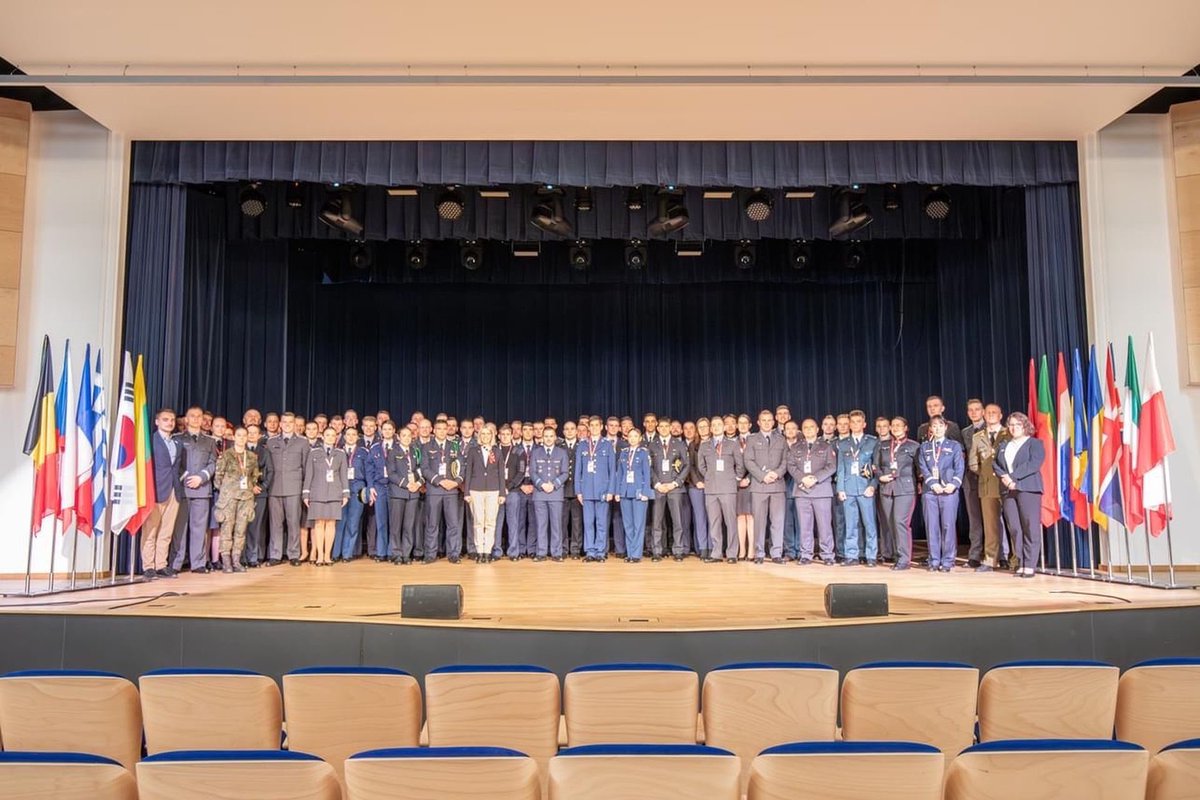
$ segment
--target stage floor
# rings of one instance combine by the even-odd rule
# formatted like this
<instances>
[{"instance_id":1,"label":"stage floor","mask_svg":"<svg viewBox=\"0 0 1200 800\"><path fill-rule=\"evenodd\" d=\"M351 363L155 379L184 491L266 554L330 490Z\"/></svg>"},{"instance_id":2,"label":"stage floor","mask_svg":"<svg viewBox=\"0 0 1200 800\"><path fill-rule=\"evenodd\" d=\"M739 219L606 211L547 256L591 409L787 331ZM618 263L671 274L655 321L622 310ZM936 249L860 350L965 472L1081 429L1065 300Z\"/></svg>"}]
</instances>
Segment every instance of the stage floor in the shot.
<instances>
[{"instance_id":1,"label":"stage floor","mask_svg":"<svg viewBox=\"0 0 1200 800\"><path fill-rule=\"evenodd\" d=\"M900 573L884 568L736 564L705 564L692 557L683 562L629 564L611 559L606 563L505 561L482 566L474 563L396 566L363 559L329 568L278 566L235 575L185 573L174 579L132 583L40 598L0 598L0 613L22 613L340 622L506 629L597 631L681 631L766 629L933 620L1139 608L1200 606L1200 590L1184 589L1172 591L1043 575L1027 581L999 572L980 574L962 567L947 575L916 568ZM823 608L823 588L829 583L888 583L891 613L887 618L828 619ZM464 617L457 621L410 620L399 617L401 585L461 583L465 597ZM2 581L0 592L19 592L19 581Z\"/></svg>"}]
</instances>

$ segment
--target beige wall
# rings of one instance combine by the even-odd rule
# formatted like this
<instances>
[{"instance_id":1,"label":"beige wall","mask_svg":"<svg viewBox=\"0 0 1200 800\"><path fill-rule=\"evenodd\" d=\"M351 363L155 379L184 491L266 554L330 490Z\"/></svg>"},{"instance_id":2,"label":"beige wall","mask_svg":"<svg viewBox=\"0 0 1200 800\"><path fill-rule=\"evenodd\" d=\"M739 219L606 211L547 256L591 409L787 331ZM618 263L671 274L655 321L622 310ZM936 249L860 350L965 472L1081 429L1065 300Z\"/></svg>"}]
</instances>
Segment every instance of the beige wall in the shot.
<instances>
[{"instance_id":1,"label":"beige wall","mask_svg":"<svg viewBox=\"0 0 1200 800\"><path fill-rule=\"evenodd\" d=\"M21 264L21 245L23 228L31 109L28 103L0 98L0 387L12 387L14 382L17 338L20 321L19 307Z\"/></svg>"}]
</instances>

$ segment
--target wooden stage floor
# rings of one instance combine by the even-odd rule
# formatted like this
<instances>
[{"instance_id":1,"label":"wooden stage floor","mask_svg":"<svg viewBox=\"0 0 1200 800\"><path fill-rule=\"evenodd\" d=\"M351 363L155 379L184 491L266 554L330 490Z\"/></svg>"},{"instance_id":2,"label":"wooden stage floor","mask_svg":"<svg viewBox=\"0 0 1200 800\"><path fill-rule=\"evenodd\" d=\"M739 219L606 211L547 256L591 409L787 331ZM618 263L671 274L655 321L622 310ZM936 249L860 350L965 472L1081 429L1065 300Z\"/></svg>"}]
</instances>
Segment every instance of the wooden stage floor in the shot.
<instances>
[{"instance_id":1,"label":"wooden stage floor","mask_svg":"<svg viewBox=\"0 0 1200 800\"><path fill-rule=\"evenodd\" d=\"M471 562L400 566L361 560L328 568L279 566L230 575L215 573L136 583L38 598L0 597L0 613L29 613L373 623L478 628L601 631L680 631L766 629L1141 608L1200 605L1200 591L1192 589L1170 591L1042 575L1027 581L999 572L980 574L962 567L947 575L916 568L898 573L885 568L736 564L704 564L692 557L688 561L630 564L611 559L606 563L506 561L481 566ZM823 610L823 588L828 583L888 583L892 615L886 618L830 620ZM406 620L398 616L402 584L461 583L465 597L465 616L459 621ZM0 581L0 592L17 592L19 582Z\"/></svg>"}]
</instances>

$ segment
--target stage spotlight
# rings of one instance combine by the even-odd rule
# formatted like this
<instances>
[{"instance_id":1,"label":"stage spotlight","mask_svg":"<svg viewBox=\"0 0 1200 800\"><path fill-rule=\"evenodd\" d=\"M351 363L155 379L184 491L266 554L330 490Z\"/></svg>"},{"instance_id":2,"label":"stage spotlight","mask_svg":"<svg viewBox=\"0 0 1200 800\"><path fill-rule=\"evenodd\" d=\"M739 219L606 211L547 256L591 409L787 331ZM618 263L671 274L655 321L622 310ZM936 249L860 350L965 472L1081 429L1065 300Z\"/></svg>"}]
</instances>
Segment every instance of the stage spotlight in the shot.
<instances>
[{"instance_id":1,"label":"stage spotlight","mask_svg":"<svg viewBox=\"0 0 1200 800\"><path fill-rule=\"evenodd\" d=\"M426 244L422 241L418 240L410 243L406 249L406 262L412 270L421 270L426 266L427 260L427 249Z\"/></svg>"},{"instance_id":2,"label":"stage spotlight","mask_svg":"<svg viewBox=\"0 0 1200 800\"><path fill-rule=\"evenodd\" d=\"M463 267L472 271L477 270L483 265L483 250L477 240L464 240L460 246L460 261Z\"/></svg>"},{"instance_id":3,"label":"stage spotlight","mask_svg":"<svg viewBox=\"0 0 1200 800\"><path fill-rule=\"evenodd\" d=\"M575 210L580 213L592 212L593 208L593 200L592 191L587 187L576 189L575 202Z\"/></svg>"},{"instance_id":4,"label":"stage spotlight","mask_svg":"<svg viewBox=\"0 0 1200 800\"><path fill-rule=\"evenodd\" d=\"M286 195L286 203L289 208L298 210L303 208L305 204L305 200L303 186L300 182L292 182L289 186Z\"/></svg>"},{"instance_id":5,"label":"stage spotlight","mask_svg":"<svg viewBox=\"0 0 1200 800\"><path fill-rule=\"evenodd\" d=\"M539 198L531 213L530 223L541 230L563 237L567 237L573 235L573 226L565 219L562 201L563 193L561 189L544 188L537 191Z\"/></svg>"},{"instance_id":6,"label":"stage spotlight","mask_svg":"<svg viewBox=\"0 0 1200 800\"><path fill-rule=\"evenodd\" d=\"M352 200L349 192L341 191L331 195L322 209L318 217L319 221L334 229L348 233L356 237L361 237L364 229L363 223L354 217Z\"/></svg>"},{"instance_id":7,"label":"stage spotlight","mask_svg":"<svg viewBox=\"0 0 1200 800\"><path fill-rule=\"evenodd\" d=\"M846 249L844 257L844 266L848 269L857 269L865 263L866 257L865 251L861 245L856 242Z\"/></svg>"},{"instance_id":8,"label":"stage spotlight","mask_svg":"<svg viewBox=\"0 0 1200 800\"><path fill-rule=\"evenodd\" d=\"M689 215L681 194L667 190L659 192L658 201L658 210L656 219L648 225L647 230L648 235L656 237L664 237L681 230L689 224Z\"/></svg>"},{"instance_id":9,"label":"stage spotlight","mask_svg":"<svg viewBox=\"0 0 1200 800\"><path fill-rule=\"evenodd\" d=\"M798 239L800 240L792 240L789 245L789 263L792 268L798 270L802 270L808 267L812 261L812 245L806 240Z\"/></svg>"},{"instance_id":10,"label":"stage spotlight","mask_svg":"<svg viewBox=\"0 0 1200 800\"><path fill-rule=\"evenodd\" d=\"M626 200L626 204L627 210L632 212L641 211L644 207L642 192L640 187L634 187L629 189Z\"/></svg>"},{"instance_id":11,"label":"stage spotlight","mask_svg":"<svg viewBox=\"0 0 1200 800\"><path fill-rule=\"evenodd\" d=\"M740 269L745 270L752 269L755 263L755 247L750 240L740 240L736 248L734 256L736 266Z\"/></svg>"},{"instance_id":12,"label":"stage spotlight","mask_svg":"<svg viewBox=\"0 0 1200 800\"><path fill-rule=\"evenodd\" d=\"M639 239L631 239L627 243L624 249L624 258L626 266L632 270L640 270L646 266L648 259L648 255L645 243Z\"/></svg>"},{"instance_id":13,"label":"stage spotlight","mask_svg":"<svg viewBox=\"0 0 1200 800\"><path fill-rule=\"evenodd\" d=\"M766 221L771 215L773 207L773 202L771 197L768 193L761 190L756 190L747 199L744 205L744 210L748 218L752 221L758 223Z\"/></svg>"},{"instance_id":14,"label":"stage spotlight","mask_svg":"<svg viewBox=\"0 0 1200 800\"><path fill-rule=\"evenodd\" d=\"M449 221L457 221L465 214L465 201L462 193L453 187L449 187L437 196L435 203L438 215L441 219Z\"/></svg>"},{"instance_id":15,"label":"stage spotlight","mask_svg":"<svg viewBox=\"0 0 1200 800\"><path fill-rule=\"evenodd\" d=\"M355 269L362 270L367 270L373 265L373 252L369 245L364 242L359 242L352 248L350 256L350 263Z\"/></svg>"},{"instance_id":16,"label":"stage spotlight","mask_svg":"<svg viewBox=\"0 0 1200 800\"><path fill-rule=\"evenodd\" d=\"M883 197L883 206L885 211L892 212L899 210L901 197L897 184L891 184L884 188Z\"/></svg>"},{"instance_id":17,"label":"stage spotlight","mask_svg":"<svg viewBox=\"0 0 1200 800\"><path fill-rule=\"evenodd\" d=\"M945 220L949 215L951 207L951 198L940 186L934 186L926 195L922 203L923 212L932 220Z\"/></svg>"},{"instance_id":18,"label":"stage spotlight","mask_svg":"<svg viewBox=\"0 0 1200 800\"><path fill-rule=\"evenodd\" d=\"M256 218L262 215L266 210L267 200L259 189L260 183L254 182L242 188L239 194L239 204L242 212L245 216Z\"/></svg>"},{"instance_id":19,"label":"stage spotlight","mask_svg":"<svg viewBox=\"0 0 1200 800\"><path fill-rule=\"evenodd\" d=\"M844 188L837 190L835 197L836 208L838 215L831 224L829 232L832 238L843 237L866 227L872 222L873 218L865 202L865 194L855 186L854 188Z\"/></svg>"},{"instance_id":20,"label":"stage spotlight","mask_svg":"<svg viewBox=\"0 0 1200 800\"><path fill-rule=\"evenodd\" d=\"M568 259L572 267L579 271L585 271L590 266L592 255L591 247L586 240L578 240L570 247Z\"/></svg>"}]
</instances>

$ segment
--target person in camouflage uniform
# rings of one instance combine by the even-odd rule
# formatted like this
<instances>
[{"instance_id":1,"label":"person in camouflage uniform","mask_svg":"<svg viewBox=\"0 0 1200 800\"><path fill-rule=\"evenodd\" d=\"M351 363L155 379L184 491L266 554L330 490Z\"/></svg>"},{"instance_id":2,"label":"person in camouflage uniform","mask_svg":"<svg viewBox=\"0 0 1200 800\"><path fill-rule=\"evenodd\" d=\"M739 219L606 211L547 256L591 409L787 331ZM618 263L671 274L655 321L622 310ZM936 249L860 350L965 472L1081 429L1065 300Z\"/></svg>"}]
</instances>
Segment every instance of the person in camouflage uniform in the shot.
<instances>
[{"instance_id":1,"label":"person in camouflage uniform","mask_svg":"<svg viewBox=\"0 0 1200 800\"><path fill-rule=\"evenodd\" d=\"M246 571L240 562L248 525L254 519L255 511L253 488L257 483L260 473L256 454L246 449L247 433L246 428L238 427L234 435L233 446L225 451L218 459L213 483L220 490L214 514L220 526L220 550L222 569L225 573Z\"/></svg>"}]
</instances>

